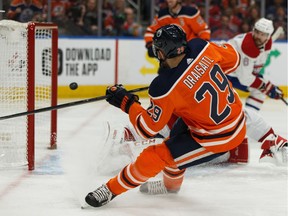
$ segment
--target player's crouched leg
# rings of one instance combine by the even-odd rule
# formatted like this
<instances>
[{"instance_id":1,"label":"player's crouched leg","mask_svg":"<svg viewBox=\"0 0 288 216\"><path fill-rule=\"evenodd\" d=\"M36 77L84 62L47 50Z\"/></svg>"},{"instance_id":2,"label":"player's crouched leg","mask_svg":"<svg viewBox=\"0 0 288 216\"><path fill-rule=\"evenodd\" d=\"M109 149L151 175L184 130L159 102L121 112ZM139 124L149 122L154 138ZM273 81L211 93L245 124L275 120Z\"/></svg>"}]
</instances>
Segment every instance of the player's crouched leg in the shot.
<instances>
[{"instance_id":1,"label":"player's crouched leg","mask_svg":"<svg viewBox=\"0 0 288 216\"><path fill-rule=\"evenodd\" d=\"M150 146L143 150L141 154L137 158L135 162L129 164L122 169L118 175L111 179L104 185L103 185L87 195L85 199L88 204L94 207L100 207L109 203L112 199L118 195L145 183L148 179L155 176L167 166L175 167L175 163L171 154L165 143L154 145Z\"/></svg>"},{"instance_id":2,"label":"player's crouched leg","mask_svg":"<svg viewBox=\"0 0 288 216\"><path fill-rule=\"evenodd\" d=\"M147 182L140 186L140 192L145 193L143 194L153 195L171 193L178 193L181 187L184 177L185 169L180 170L176 167L165 167L163 171L163 180L162 180Z\"/></svg>"}]
</instances>

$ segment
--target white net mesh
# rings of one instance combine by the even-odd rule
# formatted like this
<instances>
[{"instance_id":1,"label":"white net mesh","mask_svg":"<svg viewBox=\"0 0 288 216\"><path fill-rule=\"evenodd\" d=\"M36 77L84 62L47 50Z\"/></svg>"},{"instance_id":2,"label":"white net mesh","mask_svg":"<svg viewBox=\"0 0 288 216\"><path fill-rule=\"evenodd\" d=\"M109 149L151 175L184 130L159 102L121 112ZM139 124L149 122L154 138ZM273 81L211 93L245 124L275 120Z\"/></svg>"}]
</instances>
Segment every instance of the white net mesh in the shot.
<instances>
[{"instance_id":1,"label":"white net mesh","mask_svg":"<svg viewBox=\"0 0 288 216\"><path fill-rule=\"evenodd\" d=\"M0 20L0 46L2 52L0 56L0 110L1 116L4 116L27 111L27 105L28 101L27 97L28 73L28 44L27 40L28 34L28 23L20 23L8 20ZM0 121L0 167L6 167L17 166L27 164L27 145L28 139L35 139L35 148L43 148L49 146L51 132L50 127L51 121L50 112L35 114L35 137L27 137L27 116L19 117ZM47 29L36 29L35 34L35 94L35 109L51 106L51 30Z\"/></svg>"}]
</instances>

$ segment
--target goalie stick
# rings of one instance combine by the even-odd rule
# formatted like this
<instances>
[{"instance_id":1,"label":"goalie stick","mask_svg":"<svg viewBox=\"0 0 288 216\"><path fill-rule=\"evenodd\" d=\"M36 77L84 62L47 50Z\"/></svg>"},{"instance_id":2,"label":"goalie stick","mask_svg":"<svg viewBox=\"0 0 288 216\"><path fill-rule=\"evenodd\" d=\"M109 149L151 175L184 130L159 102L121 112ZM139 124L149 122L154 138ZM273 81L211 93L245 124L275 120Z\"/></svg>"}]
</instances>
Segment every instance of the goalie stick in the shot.
<instances>
[{"instance_id":1,"label":"goalie stick","mask_svg":"<svg viewBox=\"0 0 288 216\"><path fill-rule=\"evenodd\" d=\"M93 98L86 99L78 101L71 102L57 105L56 106L46 107L29 111L25 112L22 112L14 114L3 116L0 117L0 120L2 120L14 118L22 116L32 115L33 114L49 111L56 110L60 109L74 106L89 103L99 101L106 99L108 97L105 95L103 96L101 96ZM134 93L147 90L149 89L148 85L147 87L144 87L138 88L128 91L130 93Z\"/></svg>"}]
</instances>

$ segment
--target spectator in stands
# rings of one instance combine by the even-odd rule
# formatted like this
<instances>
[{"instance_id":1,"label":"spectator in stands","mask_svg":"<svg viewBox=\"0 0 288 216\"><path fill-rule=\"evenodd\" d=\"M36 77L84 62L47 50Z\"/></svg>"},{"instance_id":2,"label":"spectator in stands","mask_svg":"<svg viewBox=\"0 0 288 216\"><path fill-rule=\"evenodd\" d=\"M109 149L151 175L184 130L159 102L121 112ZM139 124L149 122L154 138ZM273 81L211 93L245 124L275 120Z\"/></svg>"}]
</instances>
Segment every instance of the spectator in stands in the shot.
<instances>
[{"instance_id":1,"label":"spectator in stands","mask_svg":"<svg viewBox=\"0 0 288 216\"><path fill-rule=\"evenodd\" d=\"M227 40L231 38L236 34L230 29L229 24L229 17L226 15L222 15L221 18L221 25L218 29L213 32L212 32L211 36L214 40L215 39Z\"/></svg>"},{"instance_id":2,"label":"spectator in stands","mask_svg":"<svg viewBox=\"0 0 288 216\"><path fill-rule=\"evenodd\" d=\"M228 6L224 8L227 9L228 7L232 9L233 10L233 14L241 19L245 18L247 16L249 4L250 1L248 0L229 0L228 5Z\"/></svg>"},{"instance_id":3,"label":"spectator in stands","mask_svg":"<svg viewBox=\"0 0 288 216\"><path fill-rule=\"evenodd\" d=\"M39 21L37 20L42 17L42 13L43 9L42 2L39 0L12 0L10 6L10 7L7 13L7 18L10 19L21 22L35 21Z\"/></svg>"},{"instance_id":4,"label":"spectator in stands","mask_svg":"<svg viewBox=\"0 0 288 216\"><path fill-rule=\"evenodd\" d=\"M51 14L52 22L56 23L58 26L58 30L60 35L80 35L84 33L80 32L79 34L79 30L73 21L69 19L69 14L71 6L71 2L67 0L52 0L51 3Z\"/></svg>"},{"instance_id":5,"label":"spectator in stands","mask_svg":"<svg viewBox=\"0 0 288 216\"><path fill-rule=\"evenodd\" d=\"M251 29L253 29L254 26L257 20L258 20L262 17L260 17L260 12L259 8L255 5L254 5L250 7L248 11L247 19L249 23Z\"/></svg>"},{"instance_id":6,"label":"spectator in stands","mask_svg":"<svg viewBox=\"0 0 288 216\"><path fill-rule=\"evenodd\" d=\"M283 1L285 0L273 0L272 2L267 4L266 17L272 20L274 20L276 17L277 10L280 6L281 7L283 8L286 15L287 15L287 0Z\"/></svg>"},{"instance_id":7,"label":"spectator in stands","mask_svg":"<svg viewBox=\"0 0 288 216\"><path fill-rule=\"evenodd\" d=\"M77 22L78 24L81 14L81 10L83 3L83 1L81 0L70 0L69 3L70 1L70 6L68 11L67 12L67 16L72 22L76 24Z\"/></svg>"},{"instance_id":8,"label":"spectator in stands","mask_svg":"<svg viewBox=\"0 0 288 216\"><path fill-rule=\"evenodd\" d=\"M82 35L84 34L82 30L75 24L74 19L78 19L76 18L80 16L76 13L75 12L76 5L78 5L79 1L75 0L69 0L71 1L65 0L52 0L51 3L51 14L52 22L53 22L58 25L58 31L60 35ZM44 7L47 8L47 5Z\"/></svg>"},{"instance_id":9,"label":"spectator in stands","mask_svg":"<svg viewBox=\"0 0 288 216\"><path fill-rule=\"evenodd\" d=\"M91 35L97 35L98 31L98 20L97 1L95 0L86 0L84 5L82 5L81 10L81 14L79 19L78 24L83 30L86 34Z\"/></svg>"},{"instance_id":10,"label":"spectator in stands","mask_svg":"<svg viewBox=\"0 0 288 216\"><path fill-rule=\"evenodd\" d=\"M156 0L155 2L155 6L156 4L159 8L159 10L164 9L162 8L167 8L168 6L166 0Z\"/></svg>"},{"instance_id":11,"label":"spectator in stands","mask_svg":"<svg viewBox=\"0 0 288 216\"><path fill-rule=\"evenodd\" d=\"M183 29L187 36L187 41L197 37L201 38L205 40L210 40L210 30L208 26L200 14L200 12L197 7L183 6L181 0L166 0L168 7L160 10L150 26L147 27L144 37L149 57L155 57L152 48L152 41L154 34L159 27L173 23L179 26Z\"/></svg>"},{"instance_id":12,"label":"spectator in stands","mask_svg":"<svg viewBox=\"0 0 288 216\"><path fill-rule=\"evenodd\" d=\"M242 23L242 20L236 15L237 11L237 9L228 7L228 8L225 9L224 13L229 19L229 24L228 22L229 29L233 31L234 35L235 34L239 33L239 28ZM222 21L222 26L223 24L223 19Z\"/></svg>"},{"instance_id":13,"label":"spectator in stands","mask_svg":"<svg viewBox=\"0 0 288 216\"><path fill-rule=\"evenodd\" d=\"M247 33L253 30L251 29L249 24L248 21L244 20L241 25L240 28L240 33Z\"/></svg>"},{"instance_id":14,"label":"spectator in stands","mask_svg":"<svg viewBox=\"0 0 288 216\"><path fill-rule=\"evenodd\" d=\"M70 5L69 1L61 0L52 0L51 3L51 14L52 22L59 23L59 22L63 22L67 21L68 18L67 18L66 14L70 7Z\"/></svg>"},{"instance_id":15,"label":"spectator in stands","mask_svg":"<svg viewBox=\"0 0 288 216\"><path fill-rule=\"evenodd\" d=\"M287 13L285 13L285 8L281 7L278 7L276 11L276 14L275 19L273 19L275 29L276 29L281 26L284 28L284 34L280 35L278 39L287 39Z\"/></svg>"},{"instance_id":16,"label":"spectator in stands","mask_svg":"<svg viewBox=\"0 0 288 216\"><path fill-rule=\"evenodd\" d=\"M112 14L107 14L104 21L105 33L105 35L109 35L118 36L123 34L123 25L125 21L125 6L126 8L125 0L115 0L114 4L113 5Z\"/></svg>"},{"instance_id":17,"label":"spectator in stands","mask_svg":"<svg viewBox=\"0 0 288 216\"><path fill-rule=\"evenodd\" d=\"M134 36L136 37L143 36L143 28L139 23L135 22L135 14L132 8L127 7L126 9L125 7L125 21L123 27L123 35L126 36Z\"/></svg>"},{"instance_id":18,"label":"spectator in stands","mask_svg":"<svg viewBox=\"0 0 288 216\"><path fill-rule=\"evenodd\" d=\"M102 9L104 16L104 17L108 16L108 15L113 13L112 10L113 12L113 7L112 3L108 0L103 0Z\"/></svg>"},{"instance_id":19,"label":"spectator in stands","mask_svg":"<svg viewBox=\"0 0 288 216\"><path fill-rule=\"evenodd\" d=\"M213 1L210 2L209 15L209 23L212 32L216 30L220 25L221 27L221 17L222 13L220 8L218 4L217 4ZM203 9L201 10L205 11L205 4L203 3L201 4Z\"/></svg>"},{"instance_id":20,"label":"spectator in stands","mask_svg":"<svg viewBox=\"0 0 288 216\"><path fill-rule=\"evenodd\" d=\"M279 39L287 39L287 1L279 0L274 0L267 4L266 18L273 20L274 26L276 30L279 26L282 26L284 29L285 34L280 35Z\"/></svg>"}]
</instances>

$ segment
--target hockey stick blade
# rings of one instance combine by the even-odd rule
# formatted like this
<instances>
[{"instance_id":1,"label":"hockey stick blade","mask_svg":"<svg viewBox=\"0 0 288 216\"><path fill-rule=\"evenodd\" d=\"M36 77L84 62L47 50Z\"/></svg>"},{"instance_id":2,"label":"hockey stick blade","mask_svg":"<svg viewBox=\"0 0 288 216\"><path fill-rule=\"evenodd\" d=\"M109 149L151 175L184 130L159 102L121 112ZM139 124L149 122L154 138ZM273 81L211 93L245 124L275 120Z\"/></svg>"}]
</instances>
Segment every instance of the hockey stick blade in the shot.
<instances>
[{"instance_id":1,"label":"hockey stick blade","mask_svg":"<svg viewBox=\"0 0 288 216\"><path fill-rule=\"evenodd\" d=\"M288 105L288 103L282 96L281 100L287 105Z\"/></svg>"},{"instance_id":2,"label":"hockey stick blade","mask_svg":"<svg viewBox=\"0 0 288 216\"><path fill-rule=\"evenodd\" d=\"M4 120L18 117L22 116L26 116L34 114L39 113L65 108L84 104L99 101L104 100L108 97L105 95L103 96L101 96L93 98L86 99L78 101L71 102L57 105L56 106L46 107L29 111L23 112L18 113L0 117L0 120ZM130 93L134 93L147 90L149 89L148 85L147 87L144 87L138 88L128 91Z\"/></svg>"}]
</instances>

